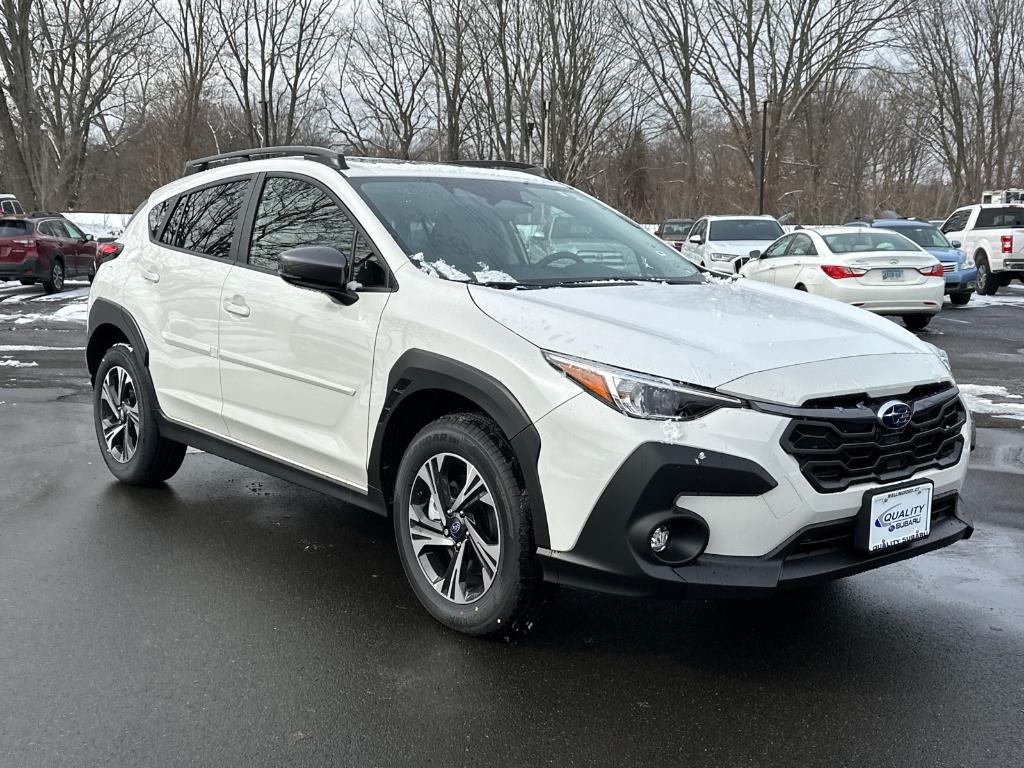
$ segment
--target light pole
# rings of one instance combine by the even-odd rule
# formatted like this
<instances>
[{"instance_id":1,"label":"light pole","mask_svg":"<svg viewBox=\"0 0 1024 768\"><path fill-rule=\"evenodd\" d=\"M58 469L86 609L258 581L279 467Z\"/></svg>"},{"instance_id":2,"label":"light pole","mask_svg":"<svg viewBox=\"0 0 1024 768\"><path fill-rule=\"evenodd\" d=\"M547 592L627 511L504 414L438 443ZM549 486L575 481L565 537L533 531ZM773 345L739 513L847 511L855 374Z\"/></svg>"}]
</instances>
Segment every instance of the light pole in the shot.
<instances>
[{"instance_id":1,"label":"light pole","mask_svg":"<svg viewBox=\"0 0 1024 768\"><path fill-rule=\"evenodd\" d=\"M767 127L767 105L771 103L771 99L767 99L762 102L761 121L762 121L761 132L760 169L758 215L764 214L764 193L766 169L766 149Z\"/></svg>"}]
</instances>

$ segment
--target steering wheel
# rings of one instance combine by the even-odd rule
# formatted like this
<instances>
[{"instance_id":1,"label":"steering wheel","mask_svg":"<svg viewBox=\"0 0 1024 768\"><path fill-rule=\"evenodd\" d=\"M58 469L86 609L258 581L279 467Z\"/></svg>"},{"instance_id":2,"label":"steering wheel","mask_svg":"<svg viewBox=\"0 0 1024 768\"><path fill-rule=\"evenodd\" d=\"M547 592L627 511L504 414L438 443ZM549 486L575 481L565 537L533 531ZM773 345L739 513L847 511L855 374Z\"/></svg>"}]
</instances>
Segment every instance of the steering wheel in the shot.
<instances>
[{"instance_id":1,"label":"steering wheel","mask_svg":"<svg viewBox=\"0 0 1024 768\"><path fill-rule=\"evenodd\" d=\"M547 266L556 261L565 259L569 259L579 264L584 264L586 263L583 258L572 252L568 251L558 251L547 256L535 264L535 266L542 267Z\"/></svg>"}]
</instances>

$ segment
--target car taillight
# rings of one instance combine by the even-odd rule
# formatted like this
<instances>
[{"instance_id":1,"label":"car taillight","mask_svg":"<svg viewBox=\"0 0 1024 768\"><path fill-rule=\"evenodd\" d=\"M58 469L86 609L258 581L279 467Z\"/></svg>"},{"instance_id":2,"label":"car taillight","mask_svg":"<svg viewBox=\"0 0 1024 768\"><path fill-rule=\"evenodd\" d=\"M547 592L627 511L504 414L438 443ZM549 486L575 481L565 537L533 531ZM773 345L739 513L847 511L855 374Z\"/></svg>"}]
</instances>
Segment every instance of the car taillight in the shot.
<instances>
[{"instance_id":1,"label":"car taillight","mask_svg":"<svg viewBox=\"0 0 1024 768\"><path fill-rule=\"evenodd\" d=\"M918 271L925 276L929 276L944 277L944 269L941 263L939 263L931 267L921 268Z\"/></svg>"},{"instance_id":2,"label":"car taillight","mask_svg":"<svg viewBox=\"0 0 1024 768\"><path fill-rule=\"evenodd\" d=\"M1013 235L1004 235L1000 237L1001 245L1001 252L1004 254L1011 254L1013 251Z\"/></svg>"},{"instance_id":3,"label":"car taillight","mask_svg":"<svg viewBox=\"0 0 1024 768\"><path fill-rule=\"evenodd\" d=\"M123 249L124 245L118 242L106 242L108 243L103 243L98 246L98 253L101 263L114 259L120 254Z\"/></svg>"},{"instance_id":4,"label":"car taillight","mask_svg":"<svg viewBox=\"0 0 1024 768\"><path fill-rule=\"evenodd\" d=\"M865 275L867 270L859 269L854 269L849 267L836 265L822 265L821 268L828 276L834 279L840 279L858 277Z\"/></svg>"}]
</instances>

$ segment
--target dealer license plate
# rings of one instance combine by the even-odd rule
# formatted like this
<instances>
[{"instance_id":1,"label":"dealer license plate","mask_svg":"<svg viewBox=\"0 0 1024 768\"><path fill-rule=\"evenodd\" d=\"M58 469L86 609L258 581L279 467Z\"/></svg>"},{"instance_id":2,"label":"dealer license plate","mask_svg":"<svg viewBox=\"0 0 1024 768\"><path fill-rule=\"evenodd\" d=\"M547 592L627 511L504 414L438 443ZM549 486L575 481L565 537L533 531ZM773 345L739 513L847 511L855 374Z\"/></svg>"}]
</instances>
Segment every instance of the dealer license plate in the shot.
<instances>
[{"instance_id":1,"label":"dealer license plate","mask_svg":"<svg viewBox=\"0 0 1024 768\"><path fill-rule=\"evenodd\" d=\"M882 277L883 281L903 281L903 269L887 269L882 271Z\"/></svg>"},{"instance_id":2,"label":"dealer license plate","mask_svg":"<svg viewBox=\"0 0 1024 768\"><path fill-rule=\"evenodd\" d=\"M933 483L924 483L878 492L868 497L858 521L857 542L858 548L871 552L886 549L927 537L930 531Z\"/></svg>"}]
</instances>

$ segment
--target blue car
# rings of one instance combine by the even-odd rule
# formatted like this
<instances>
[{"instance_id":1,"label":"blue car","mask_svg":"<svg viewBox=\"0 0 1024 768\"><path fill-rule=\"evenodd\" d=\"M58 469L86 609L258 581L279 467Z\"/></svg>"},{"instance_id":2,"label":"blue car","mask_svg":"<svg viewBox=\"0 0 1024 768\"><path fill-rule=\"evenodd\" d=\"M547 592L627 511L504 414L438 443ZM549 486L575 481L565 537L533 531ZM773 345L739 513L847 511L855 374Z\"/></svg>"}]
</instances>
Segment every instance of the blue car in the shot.
<instances>
[{"instance_id":1,"label":"blue car","mask_svg":"<svg viewBox=\"0 0 1024 768\"><path fill-rule=\"evenodd\" d=\"M945 291L954 305L967 305L977 285L977 272L972 258L960 249L960 241L948 241L943 233L929 222L918 219L874 219L849 222L850 226L867 226L895 231L905 236L935 256L943 265L945 280Z\"/></svg>"}]
</instances>

